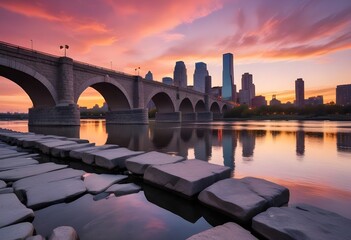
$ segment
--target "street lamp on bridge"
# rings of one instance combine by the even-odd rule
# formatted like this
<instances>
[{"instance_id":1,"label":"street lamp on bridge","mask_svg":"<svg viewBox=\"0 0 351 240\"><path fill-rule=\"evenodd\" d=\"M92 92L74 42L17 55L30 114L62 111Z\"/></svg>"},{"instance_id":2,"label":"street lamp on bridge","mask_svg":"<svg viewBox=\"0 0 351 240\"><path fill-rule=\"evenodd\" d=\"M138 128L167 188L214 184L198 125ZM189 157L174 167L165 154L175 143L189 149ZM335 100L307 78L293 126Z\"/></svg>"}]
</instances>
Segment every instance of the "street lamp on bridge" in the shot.
<instances>
[{"instance_id":1,"label":"street lamp on bridge","mask_svg":"<svg viewBox=\"0 0 351 240\"><path fill-rule=\"evenodd\" d=\"M64 49L64 55L66 58L66 49L69 49L69 46L67 45L62 45L61 44L60 49Z\"/></svg>"},{"instance_id":2,"label":"street lamp on bridge","mask_svg":"<svg viewBox=\"0 0 351 240\"><path fill-rule=\"evenodd\" d=\"M138 74L139 77L139 75L140 67L136 67L138 68L135 68L135 72L139 73Z\"/></svg>"}]
</instances>

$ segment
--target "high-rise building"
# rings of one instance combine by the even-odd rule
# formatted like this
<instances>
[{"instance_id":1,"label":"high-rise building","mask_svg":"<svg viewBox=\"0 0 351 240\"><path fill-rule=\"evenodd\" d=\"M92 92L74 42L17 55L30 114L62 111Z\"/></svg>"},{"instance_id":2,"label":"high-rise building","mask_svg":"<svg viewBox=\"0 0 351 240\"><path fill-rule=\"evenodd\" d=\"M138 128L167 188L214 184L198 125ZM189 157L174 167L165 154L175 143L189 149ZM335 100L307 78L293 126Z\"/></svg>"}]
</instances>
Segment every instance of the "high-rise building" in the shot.
<instances>
[{"instance_id":1,"label":"high-rise building","mask_svg":"<svg viewBox=\"0 0 351 240\"><path fill-rule=\"evenodd\" d=\"M173 79L170 77L163 77L162 80L163 83L169 85L173 85Z\"/></svg>"},{"instance_id":2,"label":"high-rise building","mask_svg":"<svg viewBox=\"0 0 351 240\"><path fill-rule=\"evenodd\" d=\"M187 87L187 70L185 65L183 61L177 61L174 70L173 78L174 82L174 85L177 86L185 88Z\"/></svg>"},{"instance_id":3,"label":"high-rise building","mask_svg":"<svg viewBox=\"0 0 351 240\"><path fill-rule=\"evenodd\" d=\"M295 104L297 107L301 107L304 106L305 99L304 98L304 82L302 78L298 78L295 82Z\"/></svg>"},{"instance_id":4,"label":"high-rise building","mask_svg":"<svg viewBox=\"0 0 351 240\"><path fill-rule=\"evenodd\" d=\"M336 88L336 104L339 105L351 105L351 84L347 84L345 85L338 85Z\"/></svg>"},{"instance_id":5,"label":"high-rise building","mask_svg":"<svg viewBox=\"0 0 351 240\"><path fill-rule=\"evenodd\" d=\"M151 80L152 82L153 78L153 75L151 71L148 71L146 75L145 76L146 81L147 80Z\"/></svg>"},{"instance_id":6,"label":"high-rise building","mask_svg":"<svg viewBox=\"0 0 351 240\"><path fill-rule=\"evenodd\" d=\"M223 54L223 61L222 80L223 87L222 92L222 99L227 100L236 100L236 87L234 84L234 69L233 58L233 54L229 53L225 53L227 54Z\"/></svg>"},{"instance_id":7,"label":"high-rise building","mask_svg":"<svg viewBox=\"0 0 351 240\"><path fill-rule=\"evenodd\" d=\"M253 83L253 75L248 73L244 73L242 76L242 88L239 92L239 102L240 104L244 104L250 106L252 105L252 98L256 97L255 96L255 86Z\"/></svg>"},{"instance_id":8,"label":"high-rise building","mask_svg":"<svg viewBox=\"0 0 351 240\"><path fill-rule=\"evenodd\" d=\"M195 63L194 82L194 90L200 92L205 93L205 82L206 76L210 76L209 75L206 64L202 62L197 62L199 63Z\"/></svg>"}]
</instances>

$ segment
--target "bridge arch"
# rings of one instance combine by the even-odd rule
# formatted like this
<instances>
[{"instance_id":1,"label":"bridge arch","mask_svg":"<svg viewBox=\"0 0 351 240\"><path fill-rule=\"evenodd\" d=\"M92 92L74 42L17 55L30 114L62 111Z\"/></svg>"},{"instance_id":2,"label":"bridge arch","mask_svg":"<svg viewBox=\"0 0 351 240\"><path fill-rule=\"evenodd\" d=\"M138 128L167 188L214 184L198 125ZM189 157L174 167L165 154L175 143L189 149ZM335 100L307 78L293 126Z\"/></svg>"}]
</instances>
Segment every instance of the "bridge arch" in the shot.
<instances>
[{"instance_id":1,"label":"bridge arch","mask_svg":"<svg viewBox=\"0 0 351 240\"><path fill-rule=\"evenodd\" d=\"M33 107L54 107L58 101L58 98L55 89L51 83L42 75L35 70L21 63L11 60L0 58L0 76L2 76L17 84L27 93L33 104Z\"/></svg>"},{"instance_id":2,"label":"bridge arch","mask_svg":"<svg viewBox=\"0 0 351 240\"><path fill-rule=\"evenodd\" d=\"M147 105L152 100L156 106L157 112L162 113L176 112L175 111L175 106L173 102L171 97L167 93L162 91L158 91L150 95L145 103Z\"/></svg>"},{"instance_id":3,"label":"bridge arch","mask_svg":"<svg viewBox=\"0 0 351 240\"><path fill-rule=\"evenodd\" d=\"M219 104L217 102L213 102L211 105L210 110L211 112L216 113L220 113L221 112Z\"/></svg>"},{"instance_id":4,"label":"bridge arch","mask_svg":"<svg viewBox=\"0 0 351 240\"><path fill-rule=\"evenodd\" d=\"M196 103L195 108L195 112L206 112L206 108L205 104L203 100L200 100Z\"/></svg>"},{"instance_id":5,"label":"bridge arch","mask_svg":"<svg viewBox=\"0 0 351 240\"><path fill-rule=\"evenodd\" d=\"M184 98L181 103L179 107L179 111L182 112L194 112L194 108L189 98Z\"/></svg>"},{"instance_id":6,"label":"bridge arch","mask_svg":"<svg viewBox=\"0 0 351 240\"><path fill-rule=\"evenodd\" d=\"M82 84L77 91L75 95L75 103L77 103L80 96L88 87L91 87L97 91L102 95L111 111L131 109L131 100L129 96L123 86L116 81L112 81L109 77L104 77L100 76L89 79Z\"/></svg>"}]
</instances>

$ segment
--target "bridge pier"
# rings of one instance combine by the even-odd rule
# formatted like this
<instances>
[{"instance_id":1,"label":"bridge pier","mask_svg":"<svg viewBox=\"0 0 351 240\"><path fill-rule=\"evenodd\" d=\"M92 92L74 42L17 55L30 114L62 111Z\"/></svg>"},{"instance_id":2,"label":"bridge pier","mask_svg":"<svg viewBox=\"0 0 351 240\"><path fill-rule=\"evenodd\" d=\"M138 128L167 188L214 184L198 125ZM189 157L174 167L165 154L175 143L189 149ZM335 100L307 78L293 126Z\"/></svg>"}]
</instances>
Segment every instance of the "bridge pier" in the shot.
<instances>
[{"instance_id":1,"label":"bridge pier","mask_svg":"<svg viewBox=\"0 0 351 240\"><path fill-rule=\"evenodd\" d=\"M197 114L194 112L185 112L187 113L182 113L181 118L182 122L196 122L197 118Z\"/></svg>"},{"instance_id":2,"label":"bridge pier","mask_svg":"<svg viewBox=\"0 0 351 240\"><path fill-rule=\"evenodd\" d=\"M106 113L106 123L109 124L148 124L148 109L132 109L130 110L129 110L110 111Z\"/></svg>"},{"instance_id":3,"label":"bridge pier","mask_svg":"<svg viewBox=\"0 0 351 240\"><path fill-rule=\"evenodd\" d=\"M181 112L177 112L163 113L159 113L157 112L156 114L155 121L158 122L178 123L182 122L182 116Z\"/></svg>"},{"instance_id":4,"label":"bridge pier","mask_svg":"<svg viewBox=\"0 0 351 240\"><path fill-rule=\"evenodd\" d=\"M213 113L211 112L198 112L197 115L197 121L200 122L204 122L213 121Z\"/></svg>"},{"instance_id":5,"label":"bridge pier","mask_svg":"<svg viewBox=\"0 0 351 240\"><path fill-rule=\"evenodd\" d=\"M73 104L63 106L47 107L38 107L29 109L29 116L28 125L33 126L80 126L80 114L78 106L79 105Z\"/></svg>"},{"instance_id":6,"label":"bridge pier","mask_svg":"<svg viewBox=\"0 0 351 240\"><path fill-rule=\"evenodd\" d=\"M223 114L219 113L213 113L213 120L222 120L223 118Z\"/></svg>"}]
</instances>

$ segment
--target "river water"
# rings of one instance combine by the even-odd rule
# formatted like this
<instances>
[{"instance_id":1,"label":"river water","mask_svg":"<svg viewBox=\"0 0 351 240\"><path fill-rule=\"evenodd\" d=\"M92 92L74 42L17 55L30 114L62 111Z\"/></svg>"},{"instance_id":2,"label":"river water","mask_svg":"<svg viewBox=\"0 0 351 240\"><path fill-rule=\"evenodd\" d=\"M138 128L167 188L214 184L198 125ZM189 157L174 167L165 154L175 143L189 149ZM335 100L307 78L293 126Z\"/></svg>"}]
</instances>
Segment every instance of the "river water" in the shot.
<instances>
[{"instance_id":1,"label":"river water","mask_svg":"<svg viewBox=\"0 0 351 240\"><path fill-rule=\"evenodd\" d=\"M0 127L21 131L60 135L84 138L101 145L106 143L115 144L134 150L149 151L153 150L185 156L189 159L197 158L208 162L227 166L232 169L234 179L249 176L261 178L286 186L290 189L290 204L299 203L306 203L335 212L351 219L351 122L323 121L246 121L180 124L156 124L152 122L148 125L106 125L103 120L81 120L81 127L42 127L28 128L26 121L0 122ZM143 192L121 197L107 197L95 202L92 195L86 195L70 203L60 204L36 211L34 225L39 233L48 234L53 227L66 224L76 227L82 239L124 239L127 235L131 239L183 239L193 234L225 221L225 217L210 213L194 203L181 199L148 186L143 186ZM54 217L47 220L50 215Z\"/></svg>"}]
</instances>

